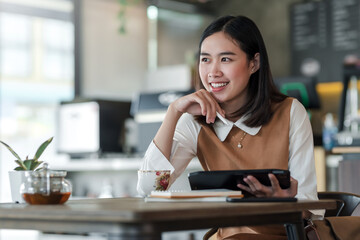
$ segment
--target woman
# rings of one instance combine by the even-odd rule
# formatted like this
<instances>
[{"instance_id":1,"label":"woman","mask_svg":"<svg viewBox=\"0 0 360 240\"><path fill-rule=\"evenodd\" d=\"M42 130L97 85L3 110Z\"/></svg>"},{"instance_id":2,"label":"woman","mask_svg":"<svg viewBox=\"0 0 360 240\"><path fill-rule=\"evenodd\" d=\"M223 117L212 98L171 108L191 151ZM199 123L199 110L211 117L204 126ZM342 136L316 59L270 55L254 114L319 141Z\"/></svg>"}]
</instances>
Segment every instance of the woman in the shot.
<instances>
[{"instance_id":1,"label":"woman","mask_svg":"<svg viewBox=\"0 0 360 240\"><path fill-rule=\"evenodd\" d=\"M170 184L182 173L192 158L197 156L204 170L264 169L269 168L289 169L291 173L291 186L287 189L281 189L275 175L269 174L271 183L270 187L262 185L256 178L249 176L244 179L248 186L238 184L239 188L247 191L258 197L296 197L300 199L317 199L316 180L313 153L313 140L311 126L305 109L296 99L290 98L278 92L275 87L273 82L265 46L261 35L256 25L249 19L243 16L226 16L215 21L206 28L200 40L199 49L199 74L201 81L201 89L191 94L182 97L175 101L169 106L164 120L148 150L145 155L142 169L169 169L173 170L170 180ZM217 233L218 239L286 239L286 235L282 226L266 226L262 227L245 227L221 228ZM141 192L142 183L138 181L138 191ZM312 214L323 215L322 210Z\"/></svg>"}]
</instances>

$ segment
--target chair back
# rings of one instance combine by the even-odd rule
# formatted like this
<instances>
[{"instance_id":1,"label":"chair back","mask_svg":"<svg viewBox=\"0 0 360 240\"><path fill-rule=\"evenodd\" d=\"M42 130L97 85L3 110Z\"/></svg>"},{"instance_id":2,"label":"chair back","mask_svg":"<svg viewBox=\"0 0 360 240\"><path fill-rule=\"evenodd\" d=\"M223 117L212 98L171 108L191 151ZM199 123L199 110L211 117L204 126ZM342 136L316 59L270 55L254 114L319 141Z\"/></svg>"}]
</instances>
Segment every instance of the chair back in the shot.
<instances>
[{"instance_id":1,"label":"chair back","mask_svg":"<svg viewBox=\"0 0 360 240\"><path fill-rule=\"evenodd\" d=\"M351 216L352 214L360 203L360 195L352 193L340 192L319 192L318 194L318 198L321 199L332 199L337 201L337 208L333 210L327 210L325 216L325 217L334 216Z\"/></svg>"}]
</instances>

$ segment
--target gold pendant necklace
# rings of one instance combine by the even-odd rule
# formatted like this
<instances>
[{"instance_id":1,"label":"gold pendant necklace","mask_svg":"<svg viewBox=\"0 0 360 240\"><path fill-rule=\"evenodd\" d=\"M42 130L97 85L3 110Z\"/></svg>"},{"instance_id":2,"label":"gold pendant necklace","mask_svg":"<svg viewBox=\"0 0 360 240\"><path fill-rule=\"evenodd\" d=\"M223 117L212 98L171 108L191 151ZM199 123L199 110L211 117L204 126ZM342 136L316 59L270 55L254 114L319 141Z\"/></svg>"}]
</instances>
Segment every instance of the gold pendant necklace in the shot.
<instances>
[{"instance_id":1,"label":"gold pendant necklace","mask_svg":"<svg viewBox=\"0 0 360 240\"><path fill-rule=\"evenodd\" d=\"M242 136L239 140L237 146L240 150L241 149L243 148L242 142L244 139L247 133L244 131L243 130L243 135Z\"/></svg>"}]
</instances>

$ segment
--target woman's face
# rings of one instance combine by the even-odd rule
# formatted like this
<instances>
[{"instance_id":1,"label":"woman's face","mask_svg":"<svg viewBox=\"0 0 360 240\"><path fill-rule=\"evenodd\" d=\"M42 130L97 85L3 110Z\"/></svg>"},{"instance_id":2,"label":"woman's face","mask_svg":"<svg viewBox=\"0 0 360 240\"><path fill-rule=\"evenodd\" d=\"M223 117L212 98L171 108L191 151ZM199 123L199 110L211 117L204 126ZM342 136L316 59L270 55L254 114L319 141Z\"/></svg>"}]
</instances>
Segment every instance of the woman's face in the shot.
<instances>
[{"instance_id":1,"label":"woman's face","mask_svg":"<svg viewBox=\"0 0 360 240\"><path fill-rule=\"evenodd\" d=\"M205 88L212 93L213 97L218 101L223 108L233 106L236 110L245 102L247 94L247 88L250 76L256 71L254 61L248 61L246 53L240 49L236 42L227 35L222 32L218 32L206 38L202 43L200 51L200 58L199 71L201 80Z\"/></svg>"}]
</instances>

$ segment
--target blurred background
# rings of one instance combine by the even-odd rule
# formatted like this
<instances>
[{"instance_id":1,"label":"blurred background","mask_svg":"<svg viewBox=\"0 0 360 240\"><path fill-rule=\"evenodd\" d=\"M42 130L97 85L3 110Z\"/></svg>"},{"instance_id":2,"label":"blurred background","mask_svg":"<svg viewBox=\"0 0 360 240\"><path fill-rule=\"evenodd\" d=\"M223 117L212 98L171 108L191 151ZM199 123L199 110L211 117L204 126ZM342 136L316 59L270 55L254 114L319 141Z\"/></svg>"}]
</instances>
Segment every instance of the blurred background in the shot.
<instances>
[{"instance_id":1,"label":"blurred background","mask_svg":"<svg viewBox=\"0 0 360 240\"><path fill-rule=\"evenodd\" d=\"M277 85L281 91L300 100L308 111L314 132L315 156L319 191L348 191L360 194L360 188L353 183L358 182L359 162L358 92L360 41L360 1L325 0L319 1L301 0L0 0L0 139L10 145L21 157L32 156L41 143L53 135L54 139L41 158L50 164L50 168L67 170L73 185L73 198L94 197L113 197L136 196L137 170L141 163L141 158L162 120L168 106L174 99L193 91L199 38L205 27L213 20L224 15L244 15L254 20L262 33L267 47L273 76ZM8 172L15 168L14 157L2 146L0 152L0 202L11 202ZM186 173L202 169L195 158L185 173L173 188L188 188ZM167 239L178 239L195 238L203 232L169 234ZM0 239L20 239L17 232L1 231ZM34 239L51 239L56 237L33 232ZM69 239L98 239L100 236L70 236Z\"/></svg>"}]
</instances>

